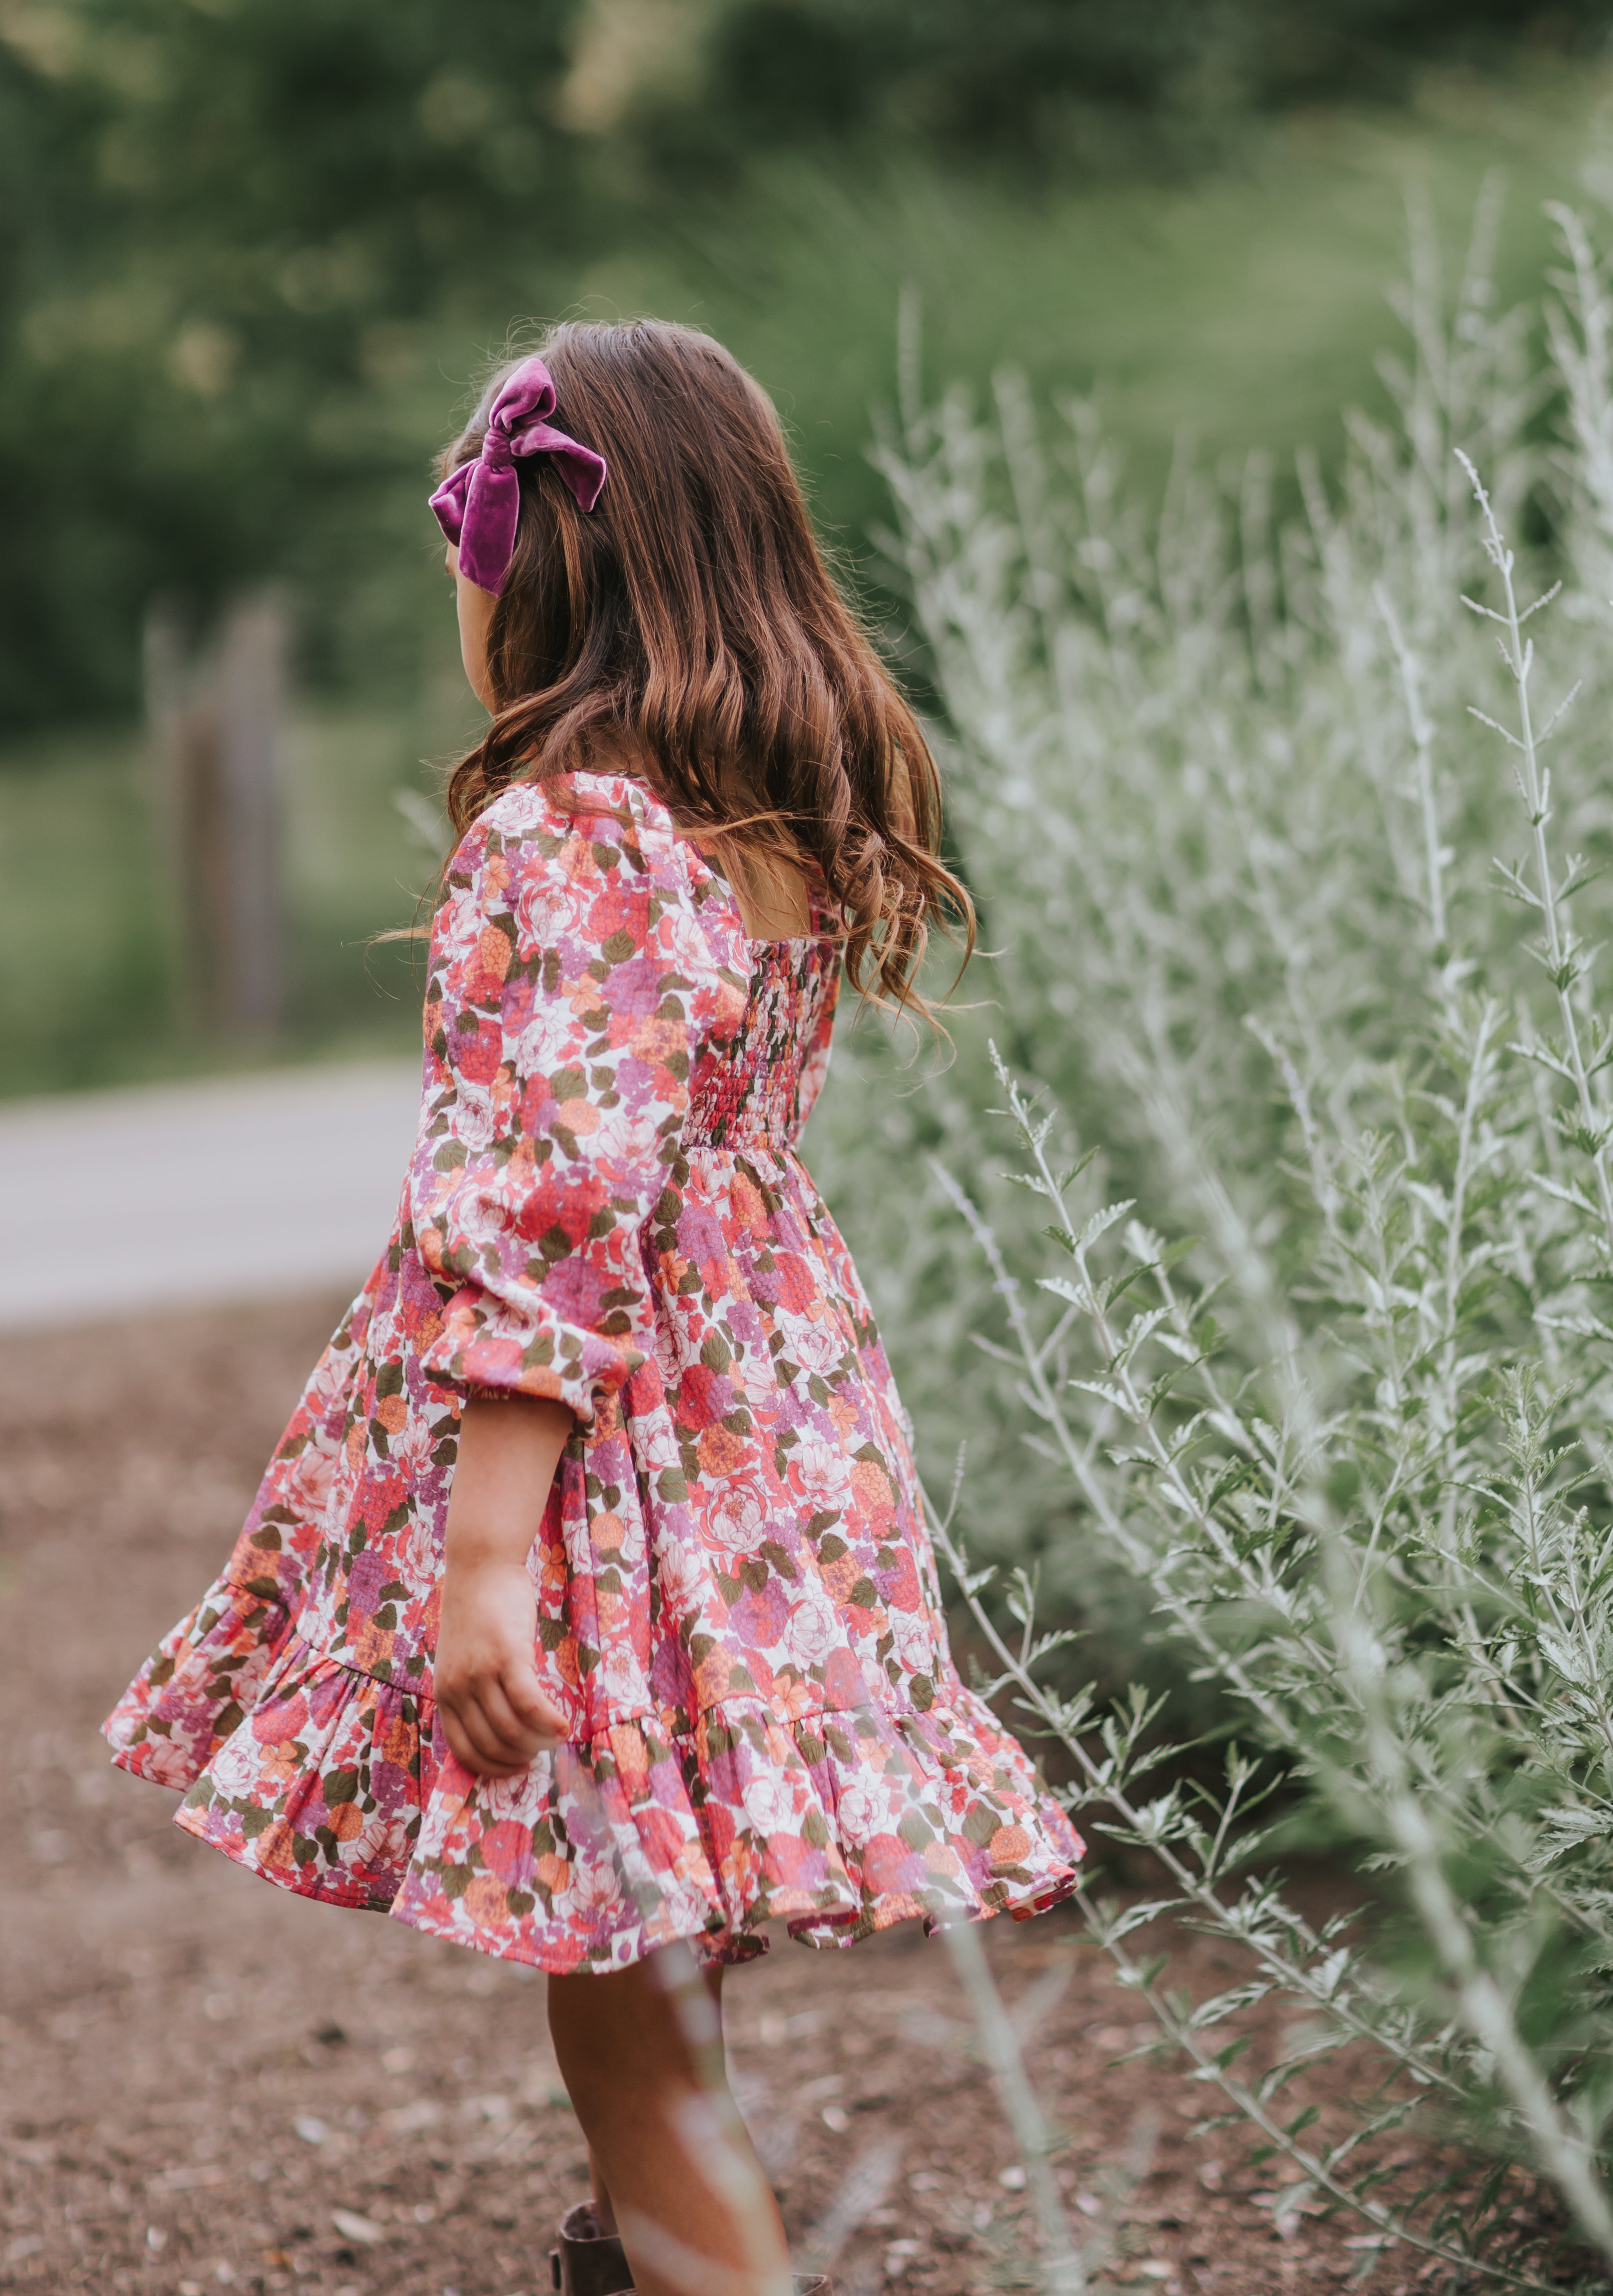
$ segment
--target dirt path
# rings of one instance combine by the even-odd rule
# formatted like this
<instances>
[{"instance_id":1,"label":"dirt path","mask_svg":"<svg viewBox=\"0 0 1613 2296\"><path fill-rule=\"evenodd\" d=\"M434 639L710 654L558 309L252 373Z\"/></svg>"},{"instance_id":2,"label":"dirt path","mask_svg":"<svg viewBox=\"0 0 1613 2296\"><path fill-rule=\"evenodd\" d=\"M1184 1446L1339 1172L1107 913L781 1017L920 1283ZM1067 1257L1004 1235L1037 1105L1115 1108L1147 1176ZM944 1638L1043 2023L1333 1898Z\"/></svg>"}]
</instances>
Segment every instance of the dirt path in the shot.
<instances>
[{"instance_id":1,"label":"dirt path","mask_svg":"<svg viewBox=\"0 0 1613 2296\"><path fill-rule=\"evenodd\" d=\"M372 1918L291 1899L175 1832L170 1798L110 1769L96 1725L150 1644L193 1601L227 1549L270 1444L340 1302L326 1300L0 1343L8 1460L0 1499L4 1860L0 1869L0 2286L194 2296L298 2289L338 2296L542 2296L553 2221L583 2190L582 2146L545 2043L541 1980ZM971 2042L946 1949L908 1931L837 1955L781 1945L730 1981L734 2080L800 2244L831 2218L848 2229L835 2270L843 2290L864 2296L890 2284L945 2296L1021 2285L1034 2243L1014 2145ZM1109 2062L1147 2029L1072 1917L986 1932L999 1984L1028 2014L1031 2068L1068 2140L1058 2169L1077 2226L1114 2234L1113 2284L1240 2296L1341 2284L1371 2259L1353 2225L1284 2218L1271 2170L1252 2171L1235 2133L1190 2136L1203 2100L1170 2067ZM1363 2283L1378 2295L1440 2284L1415 2257L1384 2259ZM1179 1965L1205 1989L1229 1980L1203 1940L1186 1940Z\"/></svg>"}]
</instances>

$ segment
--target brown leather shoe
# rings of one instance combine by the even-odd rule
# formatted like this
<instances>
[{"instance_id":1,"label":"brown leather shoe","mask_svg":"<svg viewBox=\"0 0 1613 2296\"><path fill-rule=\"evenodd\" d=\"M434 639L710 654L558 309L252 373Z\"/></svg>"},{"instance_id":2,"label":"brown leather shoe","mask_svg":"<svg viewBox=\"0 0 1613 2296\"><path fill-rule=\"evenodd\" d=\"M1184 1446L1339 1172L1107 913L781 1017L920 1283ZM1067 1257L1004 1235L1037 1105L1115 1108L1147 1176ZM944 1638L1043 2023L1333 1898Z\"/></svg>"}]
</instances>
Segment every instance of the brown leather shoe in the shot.
<instances>
[{"instance_id":1,"label":"brown leather shoe","mask_svg":"<svg viewBox=\"0 0 1613 2296\"><path fill-rule=\"evenodd\" d=\"M620 2238L601 2231L594 2203L591 2201L576 2205L562 2217L558 2244L550 2256L553 2286L558 2296L632 2296L631 2275Z\"/></svg>"},{"instance_id":2,"label":"brown leather shoe","mask_svg":"<svg viewBox=\"0 0 1613 2296\"><path fill-rule=\"evenodd\" d=\"M552 2281L556 2296L635 2296L620 2238L602 2233L593 2201L575 2205L562 2218L557 2247L550 2254ZM826 2276L798 2275L794 2276L795 2296L833 2296L832 2284Z\"/></svg>"}]
</instances>

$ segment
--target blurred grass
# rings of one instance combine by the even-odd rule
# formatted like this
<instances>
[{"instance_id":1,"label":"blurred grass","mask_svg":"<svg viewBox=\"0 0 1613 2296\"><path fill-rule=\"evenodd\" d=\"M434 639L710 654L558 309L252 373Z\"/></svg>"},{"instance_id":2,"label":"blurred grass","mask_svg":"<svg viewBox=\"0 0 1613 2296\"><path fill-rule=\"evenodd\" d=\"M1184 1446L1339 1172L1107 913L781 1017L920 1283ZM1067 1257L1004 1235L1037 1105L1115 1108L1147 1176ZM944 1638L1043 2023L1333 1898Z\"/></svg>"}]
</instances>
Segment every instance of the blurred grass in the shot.
<instances>
[{"instance_id":1,"label":"blurred grass","mask_svg":"<svg viewBox=\"0 0 1613 2296\"><path fill-rule=\"evenodd\" d=\"M1093 390L1141 485L1157 487L1179 434L1192 433L1203 455L1335 446L1341 409L1375 396L1374 357L1397 333L1384 291L1404 270L1407 193L1425 199L1456 267L1485 176L1500 167L1509 184L1495 270L1503 297L1535 291L1549 243L1542 201L1580 195L1580 168L1600 137L1609 76L1540 65L1502 86L1443 76L1405 115L1298 115L1251 134L1239 167L1189 182L1061 190L1036 202L988 181L904 160L875 180L796 157L758 170L741 203L691 203L643 247L582 275L571 308L599 316L651 310L715 331L775 395L791 425L819 520L847 556L864 558L885 503L866 456L873 409L894 399L897 299L910 286L921 300L927 387L956 378L981 389L1002 363L1022 366L1039 387ZM422 756L446 757L476 720L454 666L452 624L428 515L414 497L397 502L396 562L365 593L381 659L381 624L405 632L415 668L386 693L299 716L288 764L292 991L288 1029L275 1045L221 1043L185 1033L173 1018L165 916L136 734L56 736L0 751L0 1095L181 1075L247 1062L414 1048L417 978L406 951L365 947L374 931L410 922L434 865L391 802L396 789L432 790ZM505 330L501 310L480 333L435 337L441 406L415 373L407 397L440 435L463 376Z\"/></svg>"},{"instance_id":2,"label":"blurred grass","mask_svg":"<svg viewBox=\"0 0 1613 2296\"><path fill-rule=\"evenodd\" d=\"M288 1025L274 1043L223 1040L184 1026L172 996L169 928L143 738L136 734L82 735L37 742L0 757L0 1093L13 1095L200 1074L278 1059L336 1059L348 1053L411 1054L419 1046L420 956L407 947L370 945L373 933L413 922L437 862L396 807L397 791L430 791L432 776L421 764L417 713L370 707L332 708L299 717L288 730L284 760L289 947Z\"/></svg>"},{"instance_id":3,"label":"blurred grass","mask_svg":"<svg viewBox=\"0 0 1613 2296\"><path fill-rule=\"evenodd\" d=\"M579 308L603 317L649 310L714 331L772 391L790 419L820 518L857 553L885 506L865 455L871 408L894 401L897 299L910 286L921 301L926 388L960 381L981 389L1001 365L1019 365L1040 389L1095 390L1109 430L1126 448L1139 483L1158 485L1179 436L1189 433L1207 455L1312 444L1331 454L1346 406L1376 395L1375 356L1396 333L1385 291L1405 270L1408 198L1426 201L1454 268L1461 263L1481 185L1497 169L1507 189L1494 273L1503 298L1536 293L1548 236L1542 203L1582 196L1581 168L1603 139L1613 74L1546 64L1519 68L1507 86L1446 74L1429 78L1406 113L1306 112L1251 127L1236 166L1191 180L1062 188L1035 202L989 178L901 162L873 184L793 157L758 171L741 207L676 216L654 244L594 267L580 284Z\"/></svg>"}]
</instances>

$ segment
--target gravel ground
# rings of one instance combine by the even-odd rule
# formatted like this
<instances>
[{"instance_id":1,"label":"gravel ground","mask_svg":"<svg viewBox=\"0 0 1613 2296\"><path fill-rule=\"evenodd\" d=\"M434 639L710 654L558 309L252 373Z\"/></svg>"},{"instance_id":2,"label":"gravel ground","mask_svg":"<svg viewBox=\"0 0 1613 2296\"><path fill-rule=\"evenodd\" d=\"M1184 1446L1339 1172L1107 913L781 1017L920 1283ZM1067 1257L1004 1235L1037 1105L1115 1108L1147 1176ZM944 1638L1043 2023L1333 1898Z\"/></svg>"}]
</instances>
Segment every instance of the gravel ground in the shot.
<instances>
[{"instance_id":1,"label":"gravel ground","mask_svg":"<svg viewBox=\"0 0 1613 2296\"><path fill-rule=\"evenodd\" d=\"M0 2287L209 2296L295 2289L325 2296L541 2296L554 2221L584 2190L584 2151L547 2046L540 1979L383 1921L291 1898L174 1831L171 1798L111 1769L96 1726L141 1657L214 1574L312 1357L343 1303L317 1299L0 1342L8 1444L0 1511L4 1840L0 1890ZM971 2039L947 1949L908 1930L841 1953L815 1954L788 1944L729 1978L728 2018L733 2080L802 2255L829 2241L846 2296L894 2287L939 2296L1028 2285L1036 2242L1013 2140ZM1077 2229L1109 2242L1109 2285L1246 2296L1355 2284L1384 2296L1445 2285L1444 2271L1404 2251L1379 2258L1354 2224L1284 2212L1281 2181L1234 2130L1192 2135L1204 2097L1167 2064L1115 2061L1149 2031L1071 1914L985 1932L997 1983L1028 2030L1029 2067L1064 2140L1057 2170ZM1232 1981L1215 1946L1191 1936L1174 1940L1174 1971L1203 1992ZM1322 2134L1337 2108L1322 2087Z\"/></svg>"}]
</instances>

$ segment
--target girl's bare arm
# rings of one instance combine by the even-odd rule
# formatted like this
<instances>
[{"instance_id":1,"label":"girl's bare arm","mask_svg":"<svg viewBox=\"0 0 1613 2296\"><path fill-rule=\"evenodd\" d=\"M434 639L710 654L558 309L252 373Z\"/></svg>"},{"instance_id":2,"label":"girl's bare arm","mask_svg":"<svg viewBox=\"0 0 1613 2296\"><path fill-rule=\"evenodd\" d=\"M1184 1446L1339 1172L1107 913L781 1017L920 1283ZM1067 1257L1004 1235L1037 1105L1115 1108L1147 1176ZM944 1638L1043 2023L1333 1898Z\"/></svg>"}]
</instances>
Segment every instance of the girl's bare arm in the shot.
<instances>
[{"instance_id":1,"label":"girl's bare arm","mask_svg":"<svg viewBox=\"0 0 1613 2296\"><path fill-rule=\"evenodd\" d=\"M526 1566L561 1459L575 1423L571 1410L560 1403L517 1397L494 1401L472 1398L463 1411L446 1527L445 1574L435 1669L436 1694L449 1744L460 1759L479 1775L501 1778L520 1773L563 1732L563 1716L542 1693L535 1657L536 1595Z\"/></svg>"}]
</instances>

